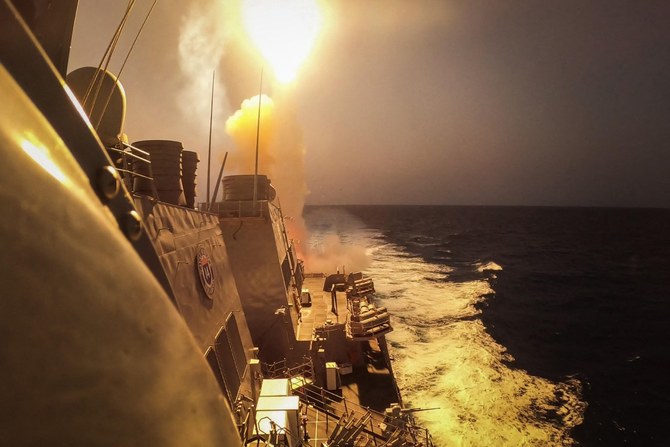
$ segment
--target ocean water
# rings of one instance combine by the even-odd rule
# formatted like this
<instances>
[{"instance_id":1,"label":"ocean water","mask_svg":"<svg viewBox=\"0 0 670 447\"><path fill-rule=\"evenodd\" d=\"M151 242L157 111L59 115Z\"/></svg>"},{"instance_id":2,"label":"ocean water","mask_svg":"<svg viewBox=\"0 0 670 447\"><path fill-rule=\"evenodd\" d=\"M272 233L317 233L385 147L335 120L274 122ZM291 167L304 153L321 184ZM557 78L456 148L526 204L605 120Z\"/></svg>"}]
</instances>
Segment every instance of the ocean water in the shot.
<instances>
[{"instance_id":1,"label":"ocean water","mask_svg":"<svg viewBox=\"0 0 670 447\"><path fill-rule=\"evenodd\" d=\"M374 277L378 300L391 311L394 331L387 336L405 407L438 408L416 414L419 422L430 429L437 446L670 445L670 434L666 428L670 406L670 210L634 209L410 206L351 206L347 207L306 207L304 215L310 235L309 244L322 266L330 262L333 270L344 264L348 271L362 269ZM337 258L328 259L328 253L337 253Z\"/></svg>"}]
</instances>

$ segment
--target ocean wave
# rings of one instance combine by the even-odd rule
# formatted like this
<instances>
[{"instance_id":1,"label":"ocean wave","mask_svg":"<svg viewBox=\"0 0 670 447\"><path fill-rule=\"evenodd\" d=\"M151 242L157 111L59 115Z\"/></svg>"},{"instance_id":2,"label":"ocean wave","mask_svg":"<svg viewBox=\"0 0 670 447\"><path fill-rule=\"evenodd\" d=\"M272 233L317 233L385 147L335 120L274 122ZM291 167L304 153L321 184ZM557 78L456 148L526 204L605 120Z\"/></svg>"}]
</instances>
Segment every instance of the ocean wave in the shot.
<instances>
[{"instance_id":1,"label":"ocean wave","mask_svg":"<svg viewBox=\"0 0 670 447\"><path fill-rule=\"evenodd\" d=\"M503 267L492 261L486 263L478 265L477 267L477 271L482 273L486 271L502 271Z\"/></svg>"},{"instance_id":2,"label":"ocean wave","mask_svg":"<svg viewBox=\"0 0 670 447\"><path fill-rule=\"evenodd\" d=\"M411 235L408 239L408 243L421 247L428 247L439 246L443 243L438 239L433 237L422 235Z\"/></svg>"}]
</instances>

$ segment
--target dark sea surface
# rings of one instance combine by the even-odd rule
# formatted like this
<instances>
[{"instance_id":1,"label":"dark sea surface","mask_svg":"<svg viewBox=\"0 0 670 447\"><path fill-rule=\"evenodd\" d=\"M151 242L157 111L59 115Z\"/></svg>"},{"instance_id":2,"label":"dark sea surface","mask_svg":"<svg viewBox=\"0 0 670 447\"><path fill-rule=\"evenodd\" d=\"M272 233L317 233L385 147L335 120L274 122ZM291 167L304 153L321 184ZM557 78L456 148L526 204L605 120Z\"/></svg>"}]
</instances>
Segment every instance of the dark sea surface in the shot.
<instances>
[{"instance_id":1,"label":"dark sea surface","mask_svg":"<svg viewBox=\"0 0 670 447\"><path fill-rule=\"evenodd\" d=\"M437 410L418 413L419 421L430 428L437 445L617 445L670 446L670 210L645 209L506 207L391 206L349 206L345 207L306 207L304 216L311 235L311 248L347 256L350 269L364 269L374 277L379 299L392 312L395 331L388 335L398 380L407 406L441 407Z\"/></svg>"}]
</instances>

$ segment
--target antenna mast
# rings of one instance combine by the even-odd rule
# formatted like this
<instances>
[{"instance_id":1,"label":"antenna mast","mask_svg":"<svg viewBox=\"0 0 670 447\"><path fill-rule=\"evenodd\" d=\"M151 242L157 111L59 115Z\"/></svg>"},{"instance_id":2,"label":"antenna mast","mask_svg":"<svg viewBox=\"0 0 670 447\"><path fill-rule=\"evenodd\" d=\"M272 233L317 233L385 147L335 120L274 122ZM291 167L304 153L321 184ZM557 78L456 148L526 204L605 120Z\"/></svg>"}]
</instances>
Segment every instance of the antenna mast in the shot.
<instances>
[{"instance_id":1,"label":"antenna mast","mask_svg":"<svg viewBox=\"0 0 670 447\"><path fill-rule=\"evenodd\" d=\"M223 172L226 162L228 154L228 152L226 152L218 175L212 198L210 202L213 206L216 203L218 191L219 188L221 183Z\"/></svg>"},{"instance_id":2,"label":"antenna mast","mask_svg":"<svg viewBox=\"0 0 670 447\"><path fill-rule=\"evenodd\" d=\"M210 199L210 182L211 160L211 150L212 132L213 110L214 95L215 73L214 69L212 76L211 98L210 111L209 136L208 150L207 169L207 175L206 198L206 208L208 212L211 206Z\"/></svg>"},{"instance_id":3,"label":"antenna mast","mask_svg":"<svg viewBox=\"0 0 670 447\"><path fill-rule=\"evenodd\" d=\"M262 96L263 76L263 68L261 68L260 84L259 89L258 109L257 120L256 144L255 153L255 168L254 177L253 200L253 206L254 212L256 209L258 184L257 186L258 168L259 146L260 118L261 114L261 100Z\"/></svg>"}]
</instances>

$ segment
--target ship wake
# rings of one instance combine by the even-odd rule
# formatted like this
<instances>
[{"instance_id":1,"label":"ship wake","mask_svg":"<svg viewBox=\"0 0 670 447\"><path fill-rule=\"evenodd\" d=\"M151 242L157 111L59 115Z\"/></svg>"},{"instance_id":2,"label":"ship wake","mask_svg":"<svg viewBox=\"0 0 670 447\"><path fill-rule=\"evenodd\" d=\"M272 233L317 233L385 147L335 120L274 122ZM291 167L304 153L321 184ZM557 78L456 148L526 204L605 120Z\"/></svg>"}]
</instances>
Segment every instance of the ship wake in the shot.
<instances>
[{"instance_id":1,"label":"ship wake","mask_svg":"<svg viewBox=\"0 0 670 447\"><path fill-rule=\"evenodd\" d=\"M368 272L376 278L377 290L382 302L394 316L395 331L388 336L396 374L407 406L418 405L440 409L417 413L418 420L429 428L437 445L573 445L570 430L582 422L585 405L582 401L580 384L576 379L557 382L530 375L526 371L514 368L514 360L504 347L494 341L478 316L480 312L476 305L493 292L486 277L477 280L448 282L450 271L446 266L429 264L392 244L380 243L372 250L373 260ZM480 273L501 270L497 264L490 262L474 266ZM437 275L446 276L447 280L440 282L426 280Z\"/></svg>"}]
</instances>

